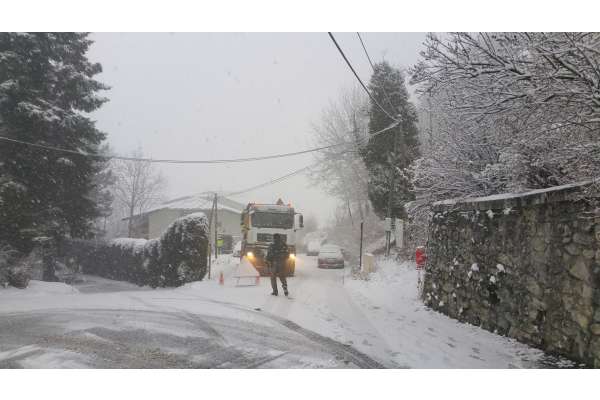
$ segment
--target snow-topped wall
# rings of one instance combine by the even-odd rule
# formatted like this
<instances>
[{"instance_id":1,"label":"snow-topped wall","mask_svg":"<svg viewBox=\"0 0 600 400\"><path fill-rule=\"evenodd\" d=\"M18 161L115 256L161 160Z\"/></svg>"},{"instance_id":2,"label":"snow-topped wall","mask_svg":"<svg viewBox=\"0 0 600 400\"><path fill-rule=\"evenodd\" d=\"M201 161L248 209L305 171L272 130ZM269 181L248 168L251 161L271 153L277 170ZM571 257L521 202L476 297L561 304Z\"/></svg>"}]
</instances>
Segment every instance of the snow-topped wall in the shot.
<instances>
[{"instance_id":1,"label":"snow-topped wall","mask_svg":"<svg viewBox=\"0 0 600 400\"><path fill-rule=\"evenodd\" d=\"M423 298L427 305L449 316L516 339L584 363L589 366L600 367L600 213L594 203L582 195L590 184L570 185L525 193L437 203L433 206L434 215L429 229L428 256L423 293Z\"/></svg>"}]
</instances>

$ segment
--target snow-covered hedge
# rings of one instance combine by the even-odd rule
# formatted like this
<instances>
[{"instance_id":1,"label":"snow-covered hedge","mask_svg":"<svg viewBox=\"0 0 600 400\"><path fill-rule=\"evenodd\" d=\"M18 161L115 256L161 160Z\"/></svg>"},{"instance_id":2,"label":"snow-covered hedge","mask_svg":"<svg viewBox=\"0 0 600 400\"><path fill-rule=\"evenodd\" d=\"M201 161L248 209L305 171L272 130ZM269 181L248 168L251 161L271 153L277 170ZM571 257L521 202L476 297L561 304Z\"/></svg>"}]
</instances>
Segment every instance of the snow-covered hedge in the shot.
<instances>
[{"instance_id":1,"label":"snow-covered hedge","mask_svg":"<svg viewBox=\"0 0 600 400\"><path fill-rule=\"evenodd\" d=\"M194 213L178 219L171 224L159 239L146 240L140 239L121 238L106 242L76 241L69 243L65 252L77 258L82 267L83 272L111 279L127 281L140 285L148 285L152 287L168 287L179 286L187 282L202 280L207 270L208 226L207 217L202 213Z\"/></svg>"}]
</instances>

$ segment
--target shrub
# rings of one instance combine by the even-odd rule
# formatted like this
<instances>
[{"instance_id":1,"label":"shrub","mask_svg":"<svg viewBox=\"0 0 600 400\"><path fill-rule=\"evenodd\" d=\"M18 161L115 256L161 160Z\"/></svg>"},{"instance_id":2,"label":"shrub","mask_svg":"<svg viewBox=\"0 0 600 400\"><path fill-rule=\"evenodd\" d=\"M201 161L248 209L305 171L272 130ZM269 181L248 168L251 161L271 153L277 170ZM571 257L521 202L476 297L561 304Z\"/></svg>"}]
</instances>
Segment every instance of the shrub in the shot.
<instances>
[{"instance_id":1,"label":"shrub","mask_svg":"<svg viewBox=\"0 0 600 400\"><path fill-rule=\"evenodd\" d=\"M17 277L19 268L15 266L17 263L21 255L15 248L8 244L4 243L0 243L0 286L5 287L9 285L16 286L12 283L15 282L18 286L15 287L22 287L23 281L26 288L29 279L25 280Z\"/></svg>"},{"instance_id":2,"label":"shrub","mask_svg":"<svg viewBox=\"0 0 600 400\"><path fill-rule=\"evenodd\" d=\"M17 266L8 268L7 274L7 278L8 284L19 289L23 289L27 287L31 278L31 275L26 266Z\"/></svg>"},{"instance_id":3,"label":"shrub","mask_svg":"<svg viewBox=\"0 0 600 400\"><path fill-rule=\"evenodd\" d=\"M128 281L142 286L147 285L154 287L176 287L188 282L202 280L207 270L208 225L206 217L203 213L194 213L178 219L169 226L160 239L147 240L143 239L120 238L107 242L95 242L79 240L70 241L63 250L64 253L77 259L81 266L84 273L100 276L110 279Z\"/></svg>"}]
</instances>

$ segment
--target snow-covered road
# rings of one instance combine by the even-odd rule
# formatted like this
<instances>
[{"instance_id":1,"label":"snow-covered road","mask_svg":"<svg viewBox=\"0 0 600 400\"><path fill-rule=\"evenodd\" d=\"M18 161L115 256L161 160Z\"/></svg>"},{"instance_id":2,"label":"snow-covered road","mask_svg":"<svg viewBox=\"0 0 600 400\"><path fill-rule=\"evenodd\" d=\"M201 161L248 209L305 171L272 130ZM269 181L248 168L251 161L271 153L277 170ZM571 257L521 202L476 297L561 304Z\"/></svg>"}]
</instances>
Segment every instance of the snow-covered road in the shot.
<instances>
[{"instance_id":1,"label":"snow-covered road","mask_svg":"<svg viewBox=\"0 0 600 400\"><path fill-rule=\"evenodd\" d=\"M269 278L262 278L259 286L237 286L233 276L238 260L225 256L213 266L212 279L175 289L140 289L130 284L91 277L75 291L66 285L34 282L28 290L0 289L0 366L11 367L262 367L285 368L289 367L494 368L555 366L560 364L540 351L472 326L462 324L425 308L417 298L415 265L382 261L369 281L350 279L347 270L319 270L314 257L299 256L295 277L289 279L291 298L270 296ZM219 285L217 278L222 271L225 277L225 285Z\"/></svg>"}]
</instances>

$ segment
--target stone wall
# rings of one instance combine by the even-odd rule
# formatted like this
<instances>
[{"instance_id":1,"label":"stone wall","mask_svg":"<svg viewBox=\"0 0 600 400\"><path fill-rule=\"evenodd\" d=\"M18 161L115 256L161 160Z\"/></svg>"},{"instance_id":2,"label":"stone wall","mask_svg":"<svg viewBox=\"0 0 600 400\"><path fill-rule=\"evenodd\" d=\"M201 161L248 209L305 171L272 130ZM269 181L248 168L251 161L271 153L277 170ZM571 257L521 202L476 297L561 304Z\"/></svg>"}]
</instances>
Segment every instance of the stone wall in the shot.
<instances>
[{"instance_id":1,"label":"stone wall","mask_svg":"<svg viewBox=\"0 0 600 400\"><path fill-rule=\"evenodd\" d=\"M422 299L432 308L457 319L567 357L594 367L600 367L600 215L593 203L584 199L581 195L588 185L570 185L508 196L496 196L455 202L451 201L436 203L433 208L434 215L429 229L428 256Z\"/></svg>"}]
</instances>

